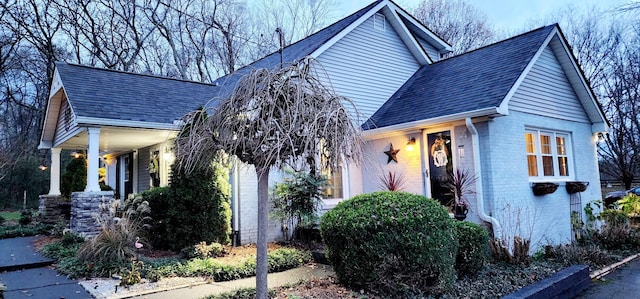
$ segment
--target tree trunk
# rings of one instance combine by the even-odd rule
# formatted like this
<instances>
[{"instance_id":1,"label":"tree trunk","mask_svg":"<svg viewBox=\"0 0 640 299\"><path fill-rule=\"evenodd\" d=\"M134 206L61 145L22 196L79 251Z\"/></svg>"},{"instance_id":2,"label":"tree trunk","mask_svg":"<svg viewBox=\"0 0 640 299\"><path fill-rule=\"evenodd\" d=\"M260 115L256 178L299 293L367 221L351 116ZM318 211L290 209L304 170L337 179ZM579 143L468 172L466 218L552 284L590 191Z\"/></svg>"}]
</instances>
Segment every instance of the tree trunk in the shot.
<instances>
[{"instance_id":1,"label":"tree trunk","mask_svg":"<svg viewBox=\"0 0 640 299\"><path fill-rule=\"evenodd\" d=\"M268 209L268 181L269 171L268 169L264 171L257 171L258 181L258 226L257 249L256 280L256 299L268 299L268 292L267 275L268 271L267 252L267 241Z\"/></svg>"}]
</instances>

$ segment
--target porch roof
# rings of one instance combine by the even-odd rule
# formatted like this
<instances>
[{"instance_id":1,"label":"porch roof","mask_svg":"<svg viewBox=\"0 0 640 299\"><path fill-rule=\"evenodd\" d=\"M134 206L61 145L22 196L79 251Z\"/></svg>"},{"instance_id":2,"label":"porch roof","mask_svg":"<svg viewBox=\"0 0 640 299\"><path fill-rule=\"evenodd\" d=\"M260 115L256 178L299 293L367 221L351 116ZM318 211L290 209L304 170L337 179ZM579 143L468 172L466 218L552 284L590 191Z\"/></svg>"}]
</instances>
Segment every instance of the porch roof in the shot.
<instances>
[{"instance_id":1,"label":"porch roof","mask_svg":"<svg viewBox=\"0 0 640 299\"><path fill-rule=\"evenodd\" d=\"M482 111L488 108L498 108L525 69L555 27L555 25L549 25L503 41L490 45L422 67L362 126L366 130L390 126L422 120L434 119L452 115L461 115L474 111Z\"/></svg>"},{"instance_id":2,"label":"porch roof","mask_svg":"<svg viewBox=\"0 0 640 299\"><path fill-rule=\"evenodd\" d=\"M217 95L219 88L214 85L154 76L131 73L85 66L63 63L56 63L56 69L72 110L76 117L88 119L103 119L152 123L172 124L187 113L196 109L200 106L205 105Z\"/></svg>"}]
</instances>

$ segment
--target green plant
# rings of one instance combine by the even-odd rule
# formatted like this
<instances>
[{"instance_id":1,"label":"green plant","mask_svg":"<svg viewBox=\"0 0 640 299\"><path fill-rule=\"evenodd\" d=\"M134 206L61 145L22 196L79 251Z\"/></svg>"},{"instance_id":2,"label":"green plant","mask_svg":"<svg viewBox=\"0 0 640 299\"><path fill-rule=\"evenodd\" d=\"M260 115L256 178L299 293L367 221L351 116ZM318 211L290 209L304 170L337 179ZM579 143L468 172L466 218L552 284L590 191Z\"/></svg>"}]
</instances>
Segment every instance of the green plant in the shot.
<instances>
[{"instance_id":1,"label":"green plant","mask_svg":"<svg viewBox=\"0 0 640 299\"><path fill-rule=\"evenodd\" d=\"M640 215L640 196L636 195L637 194L630 193L621 199L616 202L617 203L619 208L629 217L633 217L638 216Z\"/></svg>"},{"instance_id":2,"label":"green plant","mask_svg":"<svg viewBox=\"0 0 640 299\"><path fill-rule=\"evenodd\" d=\"M386 191L360 195L342 202L321 218L321 233L325 243L327 256L337 274L339 281L347 285L374 289L393 296L407 292L438 291L449 288L455 279L454 265L458 244L453 223L445 209L437 202L422 196L401 192L392 192Z\"/></svg>"},{"instance_id":3,"label":"green plant","mask_svg":"<svg viewBox=\"0 0 640 299\"><path fill-rule=\"evenodd\" d=\"M84 155L80 154L76 158L72 159L66 167L64 172L61 177L60 186L60 190L62 194L65 198L70 198L72 192L81 191L86 187L87 170L86 163L86 159Z\"/></svg>"},{"instance_id":4,"label":"green plant","mask_svg":"<svg viewBox=\"0 0 640 299\"><path fill-rule=\"evenodd\" d=\"M119 200L112 200L109 202L103 202L100 206L100 214L95 218L101 228L99 234L88 241L79 249L77 257L82 262L88 262L121 264L125 263L131 258L135 256L135 244L138 240L142 232L142 225L139 221L139 219L122 212Z\"/></svg>"},{"instance_id":5,"label":"green plant","mask_svg":"<svg viewBox=\"0 0 640 299\"><path fill-rule=\"evenodd\" d=\"M230 186L228 182L228 168L220 163L214 163L209 167L200 167L189 173L176 162L172 168L169 188L143 194L142 197L148 201L151 208L151 215L154 228L151 236L154 247L175 250L179 250L183 248L203 241L208 242L217 242L223 244L228 244L231 231Z\"/></svg>"},{"instance_id":6,"label":"green plant","mask_svg":"<svg viewBox=\"0 0 640 299\"><path fill-rule=\"evenodd\" d=\"M640 234L635 230L631 228L627 214L620 210L609 209L604 211L599 214L600 218L604 223L600 229L600 231L594 234L594 241L607 249L621 249L636 248L640 247Z\"/></svg>"},{"instance_id":7,"label":"green plant","mask_svg":"<svg viewBox=\"0 0 640 299\"><path fill-rule=\"evenodd\" d=\"M26 225L30 224L33 220L33 212L30 210L23 210L20 217L19 222L20 225Z\"/></svg>"},{"instance_id":8,"label":"green plant","mask_svg":"<svg viewBox=\"0 0 640 299\"><path fill-rule=\"evenodd\" d=\"M402 191L403 187L406 182L406 179L402 173L398 174L394 172L388 171L387 173L383 173L383 175L379 176L380 183L379 185L383 190L394 191Z\"/></svg>"},{"instance_id":9,"label":"green plant","mask_svg":"<svg viewBox=\"0 0 640 299\"><path fill-rule=\"evenodd\" d=\"M478 225L470 222L456 221L458 222L454 222L457 234L459 248L456 257L455 267L459 275L460 274L475 274L483 267L489 256L489 237L487 231Z\"/></svg>"},{"instance_id":10,"label":"green plant","mask_svg":"<svg viewBox=\"0 0 640 299\"><path fill-rule=\"evenodd\" d=\"M0 226L0 239L19 237L32 236L47 233L52 227L51 225L41 223L34 225L22 225Z\"/></svg>"},{"instance_id":11,"label":"green plant","mask_svg":"<svg viewBox=\"0 0 640 299\"><path fill-rule=\"evenodd\" d=\"M6 220L1 214L0 216L0 226L4 225L4 224Z\"/></svg>"},{"instance_id":12,"label":"green plant","mask_svg":"<svg viewBox=\"0 0 640 299\"><path fill-rule=\"evenodd\" d=\"M293 231L292 237L298 235L295 233L299 228L312 227L317 223L317 213L322 197L322 189L328 186L328 181L325 175L316 175L306 172L300 172L286 171L291 176L284 178L283 182L275 185L271 199L272 207L271 218L278 220L282 223L283 231L287 239L291 227Z\"/></svg>"},{"instance_id":13,"label":"green plant","mask_svg":"<svg viewBox=\"0 0 640 299\"><path fill-rule=\"evenodd\" d=\"M186 247L181 250L181 254L182 254L184 258L188 259L197 258L214 258L222 255L224 251L224 247L218 243L212 243L208 245L203 241L196 245Z\"/></svg>"},{"instance_id":14,"label":"green plant","mask_svg":"<svg viewBox=\"0 0 640 299\"><path fill-rule=\"evenodd\" d=\"M144 262L134 259L136 258L131 258L131 263L130 268L124 269L121 278L120 282L120 286L127 287L141 282L142 279L140 271L144 266Z\"/></svg>"},{"instance_id":15,"label":"green plant","mask_svg":"<svg viewBox=\"0 0 640 299\"><path fill-rule=\"evenodd\" d=\"M448 170L446 178L443 183L444 187L450 191L454 198L451 207L456 214L464 214L466 217L470 205L466 197L475 193L472 188L474 183L477 181L478 177L469 170L457 168L456 169Z\"/></svg>"}]
</instances>

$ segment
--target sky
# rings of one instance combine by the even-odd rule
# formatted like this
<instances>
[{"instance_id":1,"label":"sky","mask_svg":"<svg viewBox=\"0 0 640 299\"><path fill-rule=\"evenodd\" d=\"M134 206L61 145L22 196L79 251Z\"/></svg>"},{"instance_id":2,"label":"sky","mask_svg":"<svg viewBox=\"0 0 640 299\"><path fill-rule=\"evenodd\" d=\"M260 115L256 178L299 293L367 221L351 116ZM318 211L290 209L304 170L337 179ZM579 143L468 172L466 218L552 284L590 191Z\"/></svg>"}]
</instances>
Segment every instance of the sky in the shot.
<instances>
[{"instance_id":1,"label":"sky","mask_svg":"<svg viewBox=\"0 0 640 299\"><path fill-rule=\"evenodd\" d=\"M511 31L524 29L529 30L535 28L526 28L529 22L532 20L540 19L553 13L554 11L563 9L569 5L573 5L578 9L589 9L593 7L605 9L611 9L630 2L632 0L467 0L466 2L474 6L488 17L489 21L495 25L497 30ZM347 0L342 2L342 6L340 11L344 14L341 18L373 2L373 0ZM416 6L421 0L394 0L395 3L409 11Z\"/></svg>"}]
</instances>

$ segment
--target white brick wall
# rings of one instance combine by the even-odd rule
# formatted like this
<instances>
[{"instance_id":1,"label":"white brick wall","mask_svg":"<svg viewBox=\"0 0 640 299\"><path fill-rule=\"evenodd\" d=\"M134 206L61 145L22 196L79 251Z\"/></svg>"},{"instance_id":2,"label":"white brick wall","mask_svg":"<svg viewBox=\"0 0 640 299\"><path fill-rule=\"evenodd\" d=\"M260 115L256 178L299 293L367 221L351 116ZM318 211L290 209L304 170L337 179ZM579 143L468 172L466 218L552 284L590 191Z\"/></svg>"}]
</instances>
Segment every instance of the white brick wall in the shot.
<instances>
[{"instance_id":1,"label":"white brick wall","mask_svg":"<svg viewBox=\"0 0 640 299\"><path fill-rule=\"evenodd\" d=\"M257 224L258 208L257 183L257 178L254 166L242 165L239 169L239 190L240 230L240 239L241 244L255 243L257 240L257 232L258 228ZM282 239L282 234L279 222L270 220L267 229L268 234L267 239L269 242ZM273 183L281 177L279 172L271 171L270 176L270 189L273 185Z\"/></svg>"},{"instance_id":2,"label":"white brick wall","mask_svg":"<svg viewBox=\"0 0 640 299\"><path fill-rule=\"evenodd\" d=\"M491 214L502 222L506 232L513 232L519 222L519 234L525 237L531 236L532 252L541 246L551 243L555 244L569 242L571 238L570 209L570 199L563 182L555 193L543 196L534 196L531 189L527 169L524 134L526 126L571 132L572 156L573 162L570 171L574 176L568 180L588 181L590 184L586 191L581 194L583 207L589 201L600 199L601 195L595 143L592 136L590 124L581 123L539 116L513 111L509 116L496 118L486 123L476 125L480 132L483 174L485 185L485 201L491 204Z\"/></svg>"}]
</instances>

